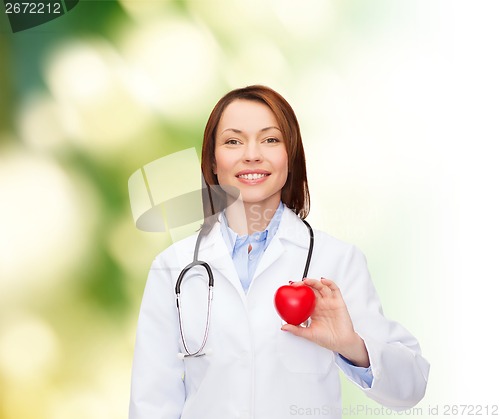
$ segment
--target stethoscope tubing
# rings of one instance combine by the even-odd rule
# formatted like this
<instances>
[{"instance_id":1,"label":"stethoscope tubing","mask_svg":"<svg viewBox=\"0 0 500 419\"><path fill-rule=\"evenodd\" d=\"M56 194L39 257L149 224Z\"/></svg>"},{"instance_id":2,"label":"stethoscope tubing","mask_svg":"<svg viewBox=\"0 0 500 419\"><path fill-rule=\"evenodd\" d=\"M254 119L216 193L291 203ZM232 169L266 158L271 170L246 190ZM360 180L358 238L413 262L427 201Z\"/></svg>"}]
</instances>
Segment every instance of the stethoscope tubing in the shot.
<instances>
[{"instance_id":1,"label":"stethoscope tubing","mask_svg":"<svg viewBox=\"0 0 500 419\"><path fill-rule=\"evenodd\" d=\"M197 357L205 355L202 351L204 349L208 336L211 314L211 309L213 297L213 292L214 280L212 271L208 263L203 261L199 261L198 256L203 229L198 235L192 262L185 267L181 272L176 283L175 289L176 297L176 302L179 324L180 334L183 346L186 352L182 357ZM195 266L202 266L206 270L208 277L208 284L207 315L204 336L201 346L197 351L191 353L188 348L184 333L182 318L182 308L180 296L181 290L181 284L183 279L187 272Z\"/></svg>"},{"instance_id":2,"label":"stethoscope tubing","mask_svg":"<svg viewBox=\"0 0 500 419\"><path fill-rule=\"evenodd\" d=\"M309 268L312 256L314 245L314 233L312 228L308 222L302 218L302 222L307 226L309 232L310 238L308 253L303 274L302 279L307 278Z\"/></svg>"}]
</instances>

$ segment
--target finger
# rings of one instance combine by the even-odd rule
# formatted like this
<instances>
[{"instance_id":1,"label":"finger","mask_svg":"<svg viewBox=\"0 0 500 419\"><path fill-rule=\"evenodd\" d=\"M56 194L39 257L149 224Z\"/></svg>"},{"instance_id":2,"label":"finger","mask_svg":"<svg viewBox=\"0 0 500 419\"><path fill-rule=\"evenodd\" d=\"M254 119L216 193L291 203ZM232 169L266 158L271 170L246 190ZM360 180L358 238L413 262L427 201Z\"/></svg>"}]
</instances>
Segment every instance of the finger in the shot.
<instances>
[{"instance_id":1,"label":"finger","mask_svg":"<svg viewBox=\"0 0 500 419\"><path fill-rule=\"evenodd\" d=\"M304 282L302 281L289 281L289 285L295 287L303 286L304 284Z\"/></svg>"},{"instance_id":2,"label":"finger","mask_svg":"<svg viewBox=\"0 0 500 419\"><path fill-rule=\"evenodd\" d=\"M286 324L281 327L282 332L283 331L288 332L296 336L302 337L306 337L309 331L304 327L297 326L290 324Z\"/></svg>"},{"instance_id":3,"label":"finger","mask_svg":"<svg viewBox=\"0 0 500 419\"><path fill-rule=\"evenodd\" d=\"M289 281L289 285L293 287L297 287L306 286L310 285L312 283L311 281L320 283L319 282L319 281L313 279L309 279L305 278L304 280L295 282L293 281ZM311 288L314 293L314 294L317 299L321 297L322 298L325 296L321 295L319 291L313 287L309 286L309 288Z\"/></svg>"},{"instance_id":4,"label":"finger","mask_svg":"<svg viewBox=\"0 0 500 419\"><path fill-rule=\"evenodd\" d=\"M320 282L327 286L333 291L339 291L340 293L340 289L339 288L334 281L323 277L322 276Z\"/></svg>"},{"instance_id":5,"label":"finger","mask_svg":"<svg viewBox=\"0 0 500 419\"><path fill-rule=\"evenodd\" d=\"M312 288L317 291L322 297L326 298L331 297L332 293L332 291L329 287L329 286L319 281L312 279L304 279L304 283Z\"/></svg>"},{"instance_id":6,"label":"finger","mask_svg":"<svg viewBox=\"0 0 500 419\"><path fill-rule=\"evenodd\" d=\"M334 281L321 277L321 282L326 286L328 286L331 291L333 296L341 301L344 301L340 289Z\"/></svg>"},{"instance_id":7,"label":"finger","mask_svg":"<svg viewBox=\"0 0 500 419\"><path fill-rule=\"evenodd\" d=\"M304 284L316 289L321 285L320 281L310 278L304 278L301 282Z\"/></svg>"},{"instance_id":8,"label":"finger","mask_svg":"<svg viewBox=\"0 0 500 419\"><path fill-rule=\"evenodd\" d=\"M317 299L318 298L322 297L323 299L324 295L321 295L320 291L317 289L317 285L315 285L320 283L318 280L310 278L305 278L301 281L300 282L301 284L307 286L312 289Z\"/></svg>"}]
</instances>

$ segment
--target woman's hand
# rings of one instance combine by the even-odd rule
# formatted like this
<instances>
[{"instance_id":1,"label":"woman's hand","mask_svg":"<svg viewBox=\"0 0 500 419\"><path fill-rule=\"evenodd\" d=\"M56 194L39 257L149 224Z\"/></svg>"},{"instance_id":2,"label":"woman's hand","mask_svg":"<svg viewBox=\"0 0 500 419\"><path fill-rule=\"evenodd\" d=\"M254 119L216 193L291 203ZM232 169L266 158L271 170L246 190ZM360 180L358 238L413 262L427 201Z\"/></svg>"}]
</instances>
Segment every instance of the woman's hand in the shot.
<instances>
[{"instance_id":1,"label":"woman's hand","mask_svg":"<svg viewBox=\"0 0 500 419\"><path fill-rule=\"evenodd\" d=\"M323 278L320 281L307 278L302 281L292 283L292 286L308 286L312 288L316 296L316 302L314 310L311 316L311 323L309 327L301 327L288 324L284 325L281 329L293 334L307 339L342 355L355 365L362 367L368 367L370 364L368 354L364 342L354 330L351 319L346 306L339 289L333 281Z\"/></svg>"}]
</instances>

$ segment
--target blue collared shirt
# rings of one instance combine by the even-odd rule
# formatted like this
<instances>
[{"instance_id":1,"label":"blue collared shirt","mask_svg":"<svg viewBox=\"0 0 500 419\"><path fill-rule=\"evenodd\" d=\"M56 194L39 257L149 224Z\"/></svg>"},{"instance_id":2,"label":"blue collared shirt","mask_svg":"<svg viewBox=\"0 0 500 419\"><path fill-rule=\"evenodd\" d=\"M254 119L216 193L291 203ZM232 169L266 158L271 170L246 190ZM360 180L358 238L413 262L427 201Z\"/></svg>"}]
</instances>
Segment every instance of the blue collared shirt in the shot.
<instances>
[{"instance_id":1,"label":"blue collared shirt","mask_svg":"<svg viewBox=\"0 0 500 419\"><path fill-rule=\"evenodd\" d=\"M265 250L267 249L279 226L284 209L284 205L281 201L278 207L266 230L248 235L239 236L229 227L225 212L222 213L221 220L221 232L235 266L238 275L245 293L247 292L254 275L259 262ZM355 366L348 360L340 355L340 361L345 369L349 370L360 378L366 383L368 387L371 387L373 379L371 367L365 368ZM250 244L251 247L250 253L248 250Z\"/></svg>"},{"instance_id":2,"label":"blue collared shirt","mask_svg":"<svg viewBox=\"0 0 500 419\"><path fill-rule=\"evenodd\" d=\"M247 292L254 275L259 262L265 250L267 249L279 226L284 208L284 205L281 201L266 230L248 235L239 236L229 227L225 213L222 213L221 222L221 231L233 261L243 288ZM247 250L251 244L251 251Z\"/></svg>"}]
</instances>

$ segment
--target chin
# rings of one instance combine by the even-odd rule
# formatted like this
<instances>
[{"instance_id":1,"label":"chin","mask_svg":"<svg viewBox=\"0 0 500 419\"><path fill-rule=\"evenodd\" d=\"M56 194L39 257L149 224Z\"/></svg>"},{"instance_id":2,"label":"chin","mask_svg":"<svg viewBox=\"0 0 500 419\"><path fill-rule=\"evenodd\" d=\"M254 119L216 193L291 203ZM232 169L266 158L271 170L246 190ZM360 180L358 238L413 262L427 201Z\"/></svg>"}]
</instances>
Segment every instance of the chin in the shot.
<instances>
[{"instance_id":1,"label":"chin","mask_svg":"<svg viewBox=\"0 0 500 419\"><path fill-rule=\"evenodd\" d=\"M246 204L265 204L270 202L276 199L273 195L267 195L245 194L243 191L242 196L242 201ZM276 202L279 202L280 197L278 197Z\"/></svg>"}]
</instances>

